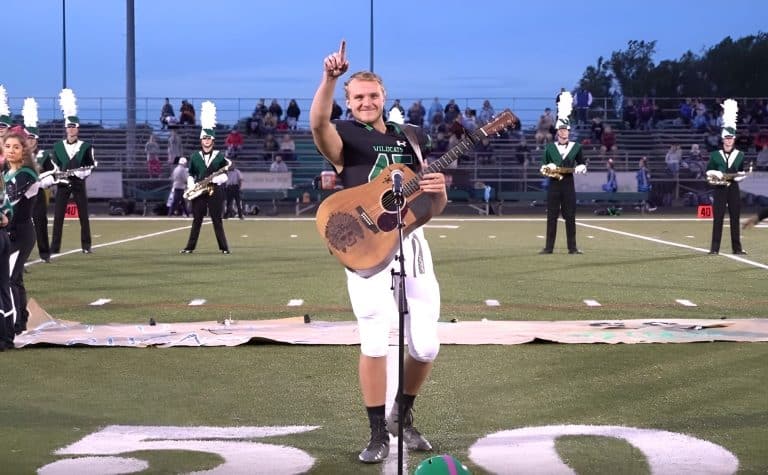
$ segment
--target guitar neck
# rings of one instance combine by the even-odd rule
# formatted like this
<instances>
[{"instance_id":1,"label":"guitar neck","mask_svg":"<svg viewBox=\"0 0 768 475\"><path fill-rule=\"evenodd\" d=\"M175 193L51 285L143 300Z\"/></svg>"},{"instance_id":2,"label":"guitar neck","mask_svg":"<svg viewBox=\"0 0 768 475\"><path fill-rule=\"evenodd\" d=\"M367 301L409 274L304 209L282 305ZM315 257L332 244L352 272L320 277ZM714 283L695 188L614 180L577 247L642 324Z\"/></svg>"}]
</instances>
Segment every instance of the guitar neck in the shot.
<instances>
[{"instance_id":1,"label":"guitar neck","mask_svg":"<svg viewBox=\"0 0 768 475\"><path fill-rule=\"evenodd\" d=\"M455 161L462 155L471 150L472 148L480 139L485 133L483 129L479 129L472 133L466 133L464 138L447 152L424 169L417 173L415 177L408 181L403 187L403 192L406 197L416 192L420 189L419 182L422 176L429 173L438 173L442 171Z\"/></svg>"}]
</instances>

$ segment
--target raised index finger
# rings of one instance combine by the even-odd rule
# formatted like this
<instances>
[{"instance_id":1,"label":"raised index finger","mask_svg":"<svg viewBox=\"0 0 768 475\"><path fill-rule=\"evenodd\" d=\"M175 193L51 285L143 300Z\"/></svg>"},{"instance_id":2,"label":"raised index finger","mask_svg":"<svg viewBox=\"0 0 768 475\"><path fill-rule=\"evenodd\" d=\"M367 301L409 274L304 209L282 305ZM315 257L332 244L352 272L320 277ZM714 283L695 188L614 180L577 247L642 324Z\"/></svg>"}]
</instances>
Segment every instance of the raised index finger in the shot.
<instances>
[{"instance_id":1,"label":"raised index finger","mask_svg":"<svg viewBox=\"0 0 768 475\"><path fill-rule=\"evenodd\" d=\"M343 63L346 59L345 55L346 49L346 41L342 40L340 45L339 52L340 59Z\"/></svg>"}]
</instances>

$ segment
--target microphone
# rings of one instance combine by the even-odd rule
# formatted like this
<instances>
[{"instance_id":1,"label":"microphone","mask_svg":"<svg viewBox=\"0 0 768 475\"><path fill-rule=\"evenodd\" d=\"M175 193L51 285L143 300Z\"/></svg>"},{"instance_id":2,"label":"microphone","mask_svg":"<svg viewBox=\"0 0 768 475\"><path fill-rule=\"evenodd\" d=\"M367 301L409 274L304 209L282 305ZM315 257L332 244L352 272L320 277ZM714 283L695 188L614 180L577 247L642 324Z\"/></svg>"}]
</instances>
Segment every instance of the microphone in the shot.
<instances>
[{"instance_id":1,"label":"microphone","mask_svg":"<svg viewBox=\"0 0 768 475\"><path fill-rule=\"evenodd\" d=\"M395 197L403 197L402 184L404 175L401 170L393 170L391 174L392 184L392 190Z\"/></svg>"}]
</instances>

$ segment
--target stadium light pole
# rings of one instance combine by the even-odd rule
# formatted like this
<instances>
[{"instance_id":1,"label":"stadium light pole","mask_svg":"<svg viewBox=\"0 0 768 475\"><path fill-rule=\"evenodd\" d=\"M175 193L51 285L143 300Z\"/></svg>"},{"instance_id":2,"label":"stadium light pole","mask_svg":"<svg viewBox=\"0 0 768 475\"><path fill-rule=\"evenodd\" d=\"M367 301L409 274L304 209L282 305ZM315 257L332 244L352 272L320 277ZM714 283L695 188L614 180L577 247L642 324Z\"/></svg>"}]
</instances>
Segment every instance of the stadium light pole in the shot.
<instances>
[{"instance_id":1,"label":"stadium light pole","mask_svg":"<svg viewBox=\"0 0 768 475\"><path fill-rule=\"evenodd\" d=\"M62 0L62 89L67 87L67 68L66 45L66 0Z\"/></svg>"},{"instance_id":2,"label":"stadium light pole","mask_svg":"<svg viewBox=\"0 0 768 475\"><path fill-rule=\"evenodd\" d=\"M374 0L370 0L370 51L369 55L370 61L370 71L374 73Z\"/></svg>"},{"instance_id":3,"label":"stadium light pole","mask_svg":"<svg viewBox=\"0 0 768 475\"><path fill-rule=\"evenodd\" d=\"M135 9L134 0L126 0L126 120L127 137L126 144L126 156L127 160L132 162L135 158L136 146L136 96L135 73Z\"/></svg>"}]
</instances>

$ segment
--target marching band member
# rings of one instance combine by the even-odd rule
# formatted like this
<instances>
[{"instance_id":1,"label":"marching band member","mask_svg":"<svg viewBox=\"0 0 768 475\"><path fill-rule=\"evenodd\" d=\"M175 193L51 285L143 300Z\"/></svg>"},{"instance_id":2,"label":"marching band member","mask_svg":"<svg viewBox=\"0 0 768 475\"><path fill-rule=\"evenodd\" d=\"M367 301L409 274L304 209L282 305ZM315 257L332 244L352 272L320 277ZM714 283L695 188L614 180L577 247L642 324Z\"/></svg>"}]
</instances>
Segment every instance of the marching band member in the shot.
<instances>
[{"instance_id":1,"label":"marching band member","mask_svg":"<svg viewBox=\"0 0 768 475\"><path fill-rule=\"evenodd\" d=\"M205 101L201 107L201 123L202 129L200 135L201 150L195 152L190 156L188 166L188 179L186 196L190 197L193 216L193 221L187 245L180 252L184 254L192 253L196 247L203 219L207 210L210 215L215 234L220 251L224 254L230 254L222 222L222 213L225 196L224 185L227 181L227 171L231 162L225 158L224 154L214 148L216 120L216 109L213 102ZM195 196L195 191L200 189L210 185L209 191L205 190Z\"/></svg>"},{"instance_id":2,"label":"marching band member","mask_svg":"<svg viewBox=\"0 0 768 475\"><path fill-rule=\"evenodd\" d=\"M49 193L46 189L53 185L54 181L53 175L41 178L33 208L32 217L35 229L38 252L41 260L46 263L50 262L50 252L48 232L48 223L47 210ZM30 151L35 159L38 174L43 171L52 171L54 167L50 155L47 151L38 149L39 130L37 126L38 120L38 106L34 98L27 98L24 102L22 113L24 119L25 131Z\"/></svg>"},{"instance_id":3,"label":"marching band member","mask_svg":"<svg viewBox=\"0 0 768 475\"><path fill-rule=\"evenodd\" d=\"M10 249L10 241L6 227L12 217L13 211L3 185L0 189L0 352L14 347L14 331L15 315L10 288L10 267L9 263ZM5 137L9 134L12 122L5 88L0 84L0 166L3 165L4 156L3 154Z\"/></svg>"},{"instance_id":4,"label":"marching band member","mask_svg":"<svg viewBox=\"0 0 768 475\"><path fill-rule=\"evenodd\" d=\"M576 246L576 226L575 221L576 199L573 173L586 174L587 169L580 144L569 140L570 122L569 118L572 108L573 99L570 92L565 91L559 94L557 105L558 109L556 125L557 130L555 143L548 143L545 148L542 162L541 173L548 177L547 200L547 219L545 247L538 253L543 254L552 254L556 238L558 216L562 213L565 222L567 242L569 254L583 254Z\"/></svg>"},{"instance_id":5,"label":"marching band member","mask_svg":"<svg viewBox=\"0 0 768 475\"><path fill-rule=\"evenodd\" d=\"M55 254L60 252L64 219L69 198L72 195L77 207L81 229L81 249L84 254L91 254L91 236L88 209L88 200L86 190L86 179L96 165L93 145L79 139L79 130L80 122L77 116L76 97L71 89L63 89L60 93L60 105L64 116L66 131L66 139L55 143L52 158L56 166L62 171L71 171L73 175L67 178L67 183L60 181L57 186L56 191L53 232L50 247L50 252Z\"/></svg>"},{"instance_id":6,"label":"marching band member","mask_svg":"<svg viewBox=\"0 0 768 475\"><path fill-rule=\"evenodd\" d=\"M3 178L6 194L13 208L13 216L7 227L7 231L10 241L10 287L16 319L14 326L15 335L26 330L28 317L26 292L23 279L24 271L24 266L35 244L35 231L32 219L32 211L37 194L40 187L33 157L26 139L26 132L20 127L15 127L5 138L3 144L6 170L3 174Z\"/></svg>"},{"instance_id":7,"label":"marching band member","mask_svg":"<svg viewBox=\"0 0 768 475\"><path fill-rule=\"evenodd\" d=\"M706 173L708 182L713 185L713 223L711 245L709 254L714 255L719 254L725 212L727 207L730 220L730 229L732 250L733 254L748 254L742 247L740 237L740 212L741 200L739 182L747 176L744 170L744 154L735 148L736 125L738 110L738 103L732 99L726 99L722 105L723 109L722 146L720 150L711 152Z\"/></svg>"}]
</instances>

